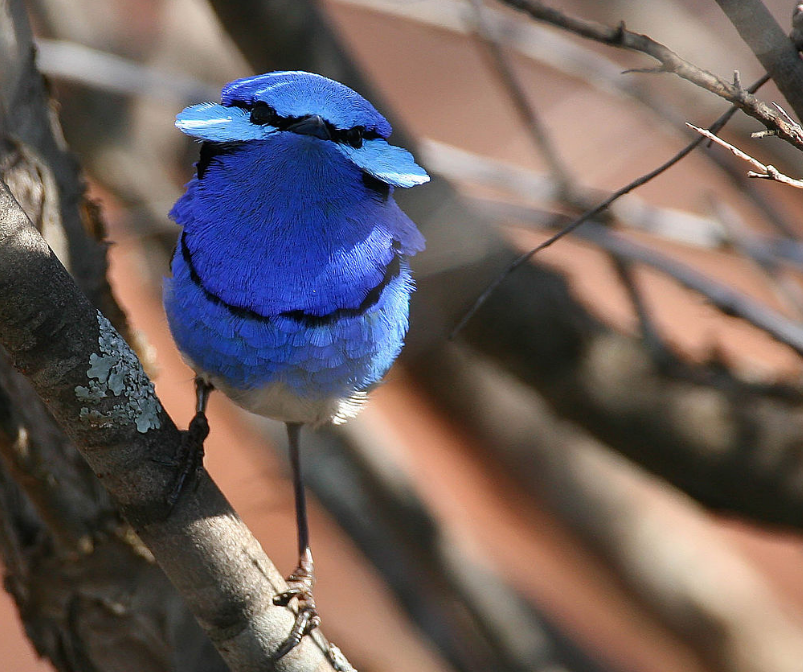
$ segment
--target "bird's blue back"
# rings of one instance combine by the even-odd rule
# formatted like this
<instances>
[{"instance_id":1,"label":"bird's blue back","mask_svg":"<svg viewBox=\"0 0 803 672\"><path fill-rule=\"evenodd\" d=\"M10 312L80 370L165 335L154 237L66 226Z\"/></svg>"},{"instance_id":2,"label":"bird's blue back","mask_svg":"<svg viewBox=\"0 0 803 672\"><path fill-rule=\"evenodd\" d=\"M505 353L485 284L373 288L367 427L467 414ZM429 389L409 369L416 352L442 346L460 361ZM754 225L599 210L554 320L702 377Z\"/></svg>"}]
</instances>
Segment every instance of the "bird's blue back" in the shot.
<instances>
[{"instance_id":1,"label":"bird's blue back","mask_svg":"<svg viewBox=\"0 0 803 672\"><path fill-rule=\"evenodd\" d=\"M180 349L197 370L237 400L249 397L240 393L278 386L307 401L346 399L378 382L398 354L406 331L411 278L405 257L423 249L423 237L393 200L393 186L412 186L428 179L406 151L387 144L391 126L365 99L341 84L310 73L291 72L262 75L232 82L223 88L222 103L190 107L179 115L176 126L204 141L197 173L170 214L183 228L164 293L169 324ZM309 421L244 401L246 407L286 420Z\"/></svg>"}]
</instances>

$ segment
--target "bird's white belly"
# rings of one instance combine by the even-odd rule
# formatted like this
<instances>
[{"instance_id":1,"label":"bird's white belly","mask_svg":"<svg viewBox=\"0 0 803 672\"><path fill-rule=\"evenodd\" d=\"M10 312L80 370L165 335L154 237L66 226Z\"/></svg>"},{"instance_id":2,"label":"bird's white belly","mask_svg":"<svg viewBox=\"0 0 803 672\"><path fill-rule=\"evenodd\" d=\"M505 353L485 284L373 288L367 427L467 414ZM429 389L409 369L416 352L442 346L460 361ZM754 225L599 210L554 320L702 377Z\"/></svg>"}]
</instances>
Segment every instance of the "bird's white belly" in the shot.
<instances>
[{"instance_id":1,"label":"bird's white belly","mask_svg":"<svg viewBox=\"0 0 803 672\"><path fill-rule=\"evenodd\" d=\"M357 414L367 399L366 393L360 392L346 398L334 396L316 399L298 395L282 382L268 384L263 387L247 389L240 389L232 387L223 380L200 371L191 361L186 360L198 375L222 392L240 407L250 412L284 422L294 422L317 426L330 422L340 424Z\"/></svg>"}]
</instances>

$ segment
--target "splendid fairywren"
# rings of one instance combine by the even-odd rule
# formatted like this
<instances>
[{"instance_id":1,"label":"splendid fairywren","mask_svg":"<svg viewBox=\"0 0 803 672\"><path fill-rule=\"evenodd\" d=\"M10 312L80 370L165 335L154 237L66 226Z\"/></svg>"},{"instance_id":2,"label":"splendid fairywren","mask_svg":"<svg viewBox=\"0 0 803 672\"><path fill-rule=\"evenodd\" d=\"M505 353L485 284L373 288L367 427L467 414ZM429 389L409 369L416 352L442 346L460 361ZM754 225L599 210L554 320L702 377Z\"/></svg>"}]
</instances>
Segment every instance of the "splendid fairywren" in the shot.
<instances>
[{"instance_id":1,"label":"splendid fairywren","mask_svg":"<svg viewBox=\"0 0 803 672\"><path fill-rule=\"evenodd\" d=\"M197 411L189 432L200 448L206 431L204 412L209 391L217 388L242 408L287 423L294 479L300 562L288 579L289 590L274 599L278 605L299 597L299 617L278 657L293 648L319 622L312 594L314 578L298 454L300 426L342 421L356 413L367 392L380 381L400 352L408 325L408 305L413 286L407 257L424 249L424 238L392 198L394 187L413 187L430 179L407 151L387 143L392 127L368 101L348 87L321 76L304 72L276 72L233 81L222 89L221 104L207 103L188 107L177 116L176 127L202 141L197 172L169 215L183 227L172 262L172 277L165 281L164 302L171 332L184 358L196 373Z\"/></svg>"}]
</instances>

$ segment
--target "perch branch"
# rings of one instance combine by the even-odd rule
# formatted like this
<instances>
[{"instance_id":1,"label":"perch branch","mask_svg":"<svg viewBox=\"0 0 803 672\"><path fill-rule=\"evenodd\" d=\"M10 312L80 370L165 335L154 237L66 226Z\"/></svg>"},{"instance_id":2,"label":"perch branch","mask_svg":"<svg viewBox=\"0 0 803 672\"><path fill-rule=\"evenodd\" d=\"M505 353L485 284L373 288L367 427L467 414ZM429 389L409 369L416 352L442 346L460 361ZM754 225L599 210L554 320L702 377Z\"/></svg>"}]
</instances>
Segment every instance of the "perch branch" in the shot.
<instances>
[{"instance_id":1,"label":"perch branch","mask_svg":"<svg viewBox=\"0 0 803 672\"><path fill-rule=\"evenodd\" d=\"M283 579L204 470L195 475L172 511L166 501L177 473L181 442L178 431L159 403L136 357L108 322L88 302L6 189L0 186L0 342L6 349L15 367L25 375L119 505L121 510L183 597L232 670L246 672L269 667L273 655L285 640L294 620L290 610L272 605L272 596L284 589ZM274 666L276 670L334 670L317 641L309 638Z\"/></svg>"}]
</instances>

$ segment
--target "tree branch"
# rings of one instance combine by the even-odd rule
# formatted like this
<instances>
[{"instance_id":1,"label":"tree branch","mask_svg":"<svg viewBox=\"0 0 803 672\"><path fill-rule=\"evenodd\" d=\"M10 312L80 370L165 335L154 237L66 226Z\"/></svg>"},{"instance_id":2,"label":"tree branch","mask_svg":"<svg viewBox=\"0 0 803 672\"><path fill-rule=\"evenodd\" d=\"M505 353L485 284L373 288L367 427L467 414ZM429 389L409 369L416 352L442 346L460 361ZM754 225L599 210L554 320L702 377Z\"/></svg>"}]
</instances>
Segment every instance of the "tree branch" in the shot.
<instances>
[{"instance_id":1,"label":"tree branch","mask_svg":"<svg viewBox=\"0 0 803 672\"><path fill-rule=\"evenodd\" d=\"M718 4L778 87L797 115L799 119L803 119L803 62L797 48L768 10L761 0L716 0Z\"/></svg>"},{"instance_id":2,"label":"tree branch","mask_svg":"<svg viewBox=\"0 0 803 672\"><path fill-rule=\"evenodd\" d=\"M332 670L318 639L308 638L295 650L271 666L272 656L285 640L294 620L290 610L272 605L272 596L284 589L284 581L204 470L194 476L172 511L166 501L177 474L181 443L179 433L159 403L134 354L102 315L94 310L3 186L0 190L0 343L7 349L15 367L24 373L114 498L123 513L175 585L232 670Z\"/></svg>"},{"instance_id":3,"label":"tree branch","mask_svg":"<svg viewBox=\"0 0 803 672\"><path fill-rule=\"evenodd\" d=\"M664 45L647 36L627 30L623 22L617 28L612 28L570 16L534 0L499 0L511 7L521 11L533 18L584 37L607 45L643 53L650 56L660 63L659 67L649 72L667 72L672 73L728 101L762 123L767 129L775 131L777 135L799 149L803 149L803 129L797 123L791 123L775 110L735 83L700 68L685 60Z\"/></svg>"}]
</instances>

